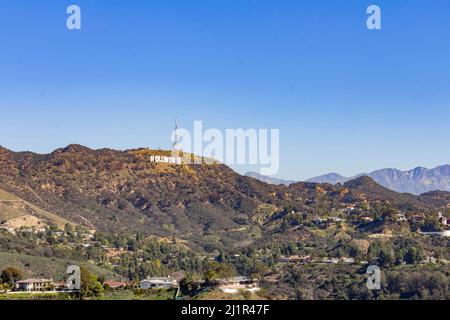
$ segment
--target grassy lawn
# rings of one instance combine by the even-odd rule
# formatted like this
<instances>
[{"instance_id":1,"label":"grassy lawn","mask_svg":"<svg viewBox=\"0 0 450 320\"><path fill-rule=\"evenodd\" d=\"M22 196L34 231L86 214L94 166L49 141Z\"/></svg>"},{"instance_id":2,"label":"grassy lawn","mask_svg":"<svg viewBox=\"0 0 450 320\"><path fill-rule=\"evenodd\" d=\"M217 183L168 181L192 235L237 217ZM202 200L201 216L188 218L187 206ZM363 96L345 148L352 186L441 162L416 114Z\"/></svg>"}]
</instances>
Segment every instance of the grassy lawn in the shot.
<instances>
[{"instance_id":1,"label":"grassy lawn","mask_svg":"<svg viewBox=\"0 0 450 320\"><path fill-rule=\"evenodd\" d=\"M87 300L157 300L173 300L176 290L154 290L143 292L135 292L132 290L120 290L116 291L109 291L105 293L102 297L94 298L87 298ZM21 293L4 294L0 294L0 301L3 300L70 300L79 299L78 297L65 293L29 293Z\"/></svg>"},{"instance_id":2,"label":"grassy lawn","mask_svg":"<svg viewBox=\"0 0 450 320\"><path fill-rule=\"evenodd\" d=\"M46 293L48 294L42 293L16 293L12 294L0 294L0 301L3 300L71 300L75 299L74 297L68 294L58 293Z\"/></svg>"},{"instance_id":3,"label":"grassy lawn","mask_svg":"<svg viewBox=\"0 0 450 320\"><path fill-rule=\"evenodd\" d=\"M151 290L144 293L139 292L135 292L132 290L124 290L112 291L106 292L102 299L105 300L173 300L175 295L176 290L166 290L160 289L162 290Z\"/></svg>"}]
</instances>

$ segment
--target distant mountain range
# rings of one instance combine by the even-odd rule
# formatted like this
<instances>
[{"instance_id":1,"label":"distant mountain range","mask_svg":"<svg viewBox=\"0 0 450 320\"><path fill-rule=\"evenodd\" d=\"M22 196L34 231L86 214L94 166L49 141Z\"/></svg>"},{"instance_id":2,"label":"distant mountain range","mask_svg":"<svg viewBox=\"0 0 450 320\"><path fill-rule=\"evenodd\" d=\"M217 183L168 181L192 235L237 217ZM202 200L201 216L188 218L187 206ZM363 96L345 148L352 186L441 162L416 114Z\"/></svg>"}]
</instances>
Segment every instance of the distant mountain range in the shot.
<instances>
[{"instance_id":1,"label":"distant mountain range","mask_svg":"<svg viewBox=\"0 0 450 320\"><path fill-rule=\"evenodd\" d=\"M283 185L290 186L288 185L298 182L294 180L288 180L266 176L260 174L255 172L249 172L245 175L248 177L254 178L266 183L276 185Z\"/></svg>"},{"instance_id":2,"label":"distant mountain range","mask_svg":"<svg viewBox=\"0 0 450 320\"><path fill-rule=\"evenodd\" d=\"M340 184L344 183L362 176L369 176L379 184L394 191L402 193L409 193L417 195L436 190L446 191L450 191L450 165L443 165L433 169L429 169L421 167L406 171L402 171L397 169L381 169L367 174L365 173L359 174L353 177L345 177L337 173L331 173L311 178L305 182ZM247 175L258 179L268 183L277 184L283 184L288 185L294 182L293 181L263 177L254 173L248 173Z\"/></svg>"}]
</instances>

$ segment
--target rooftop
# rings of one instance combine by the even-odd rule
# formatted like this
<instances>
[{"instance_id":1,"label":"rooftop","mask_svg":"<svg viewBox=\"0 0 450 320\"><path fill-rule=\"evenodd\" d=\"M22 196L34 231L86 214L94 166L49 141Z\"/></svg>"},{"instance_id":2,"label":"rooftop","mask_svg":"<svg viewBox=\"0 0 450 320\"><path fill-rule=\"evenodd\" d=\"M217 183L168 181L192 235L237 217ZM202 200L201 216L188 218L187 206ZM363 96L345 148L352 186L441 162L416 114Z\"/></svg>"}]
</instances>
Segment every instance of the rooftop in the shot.
<instances>
[{"instance_id":1,"label":"rooftop","mask_svg":"<svg viewBox=\"0 0 450 320\"><path fill-rule=\"evenodd\" d=\"M39 279L35 279L31 278L33 279L29 279L18 281L17 284L23 284L40 283L49 283L54 282L50 279L43 279L45 278Z\"/></svg>"}]
</instances>

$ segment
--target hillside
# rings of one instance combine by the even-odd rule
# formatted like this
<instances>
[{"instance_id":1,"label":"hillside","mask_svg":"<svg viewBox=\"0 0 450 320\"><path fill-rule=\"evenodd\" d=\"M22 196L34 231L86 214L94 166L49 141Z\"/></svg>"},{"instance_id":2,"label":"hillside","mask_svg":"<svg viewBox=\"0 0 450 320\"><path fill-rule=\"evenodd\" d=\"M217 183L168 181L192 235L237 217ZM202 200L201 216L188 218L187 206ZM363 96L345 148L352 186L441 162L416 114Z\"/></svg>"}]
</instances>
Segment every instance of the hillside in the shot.
<instances>
[{"instance_id":1,"label":"hillside","mask_svg":"<svg viewBox=\"0 0 450 320\"><path fill-rule=\"evenodd\" d=\"M71 265L80 265L79 261L62 259L47 257L34 256L11 253L0 252L0 271L11 265L24 271L26 277L34 277L53 278L56 282L67 278L67 267ZM81 266L86 267L89 271L107 278L108 279L115 279L119 280L124 278L111 271L99 267L90 263L84 262L86 263L81 263Z\"/></svg>"},{"instance_id":2,"label":"hillside","mask_svg":"<svg viewBox=\"0 0 450 320\"><path fill-rule=\"evenodd\" d=\"M144 232L148 234L179 236L211 242L220 241L223 246L249 239L249 234L243 232L225 233L226 230L237 230L250 221L252 213L259 205L280 200L273 197L278 191L276 187L272 187L256 180L240 176L224 165L173 165L149 162L149 155L158 153L168 155L169 152L138 149L140 150L117 151L108 149L92 150L82 146L72 145L45 155L39 155L28 152L16 153L3 149L0 153L0 165L3 169L0 173L0 183L3 189L17 197L85 227L107 232ZM216 240L215 233L220 233L220 239Z\"/></svg>"},{"instance_id":3,"label":"hillside","mask_svg":"<svg viewBox=\"0 0 450 320\"><path fill-rule=\"evenodd\" d=\"M364 176L336 185L325 183L300 182L289 185L273 185L238 174L223 164L184 164L180 165L152 162L153 156L170 156L168 151L141 149L121 151L108 149L94 150L78 145L71 145L48 154L38 154L0 149L0 218L0 269L11 266L24 270L27 276L62 277L68 263L89 265L93 273L109 278L121 278L136 281L152 276L164 276L181 271L200 279L211 276L255 275L267 278L260 298L293 299L306 297L329 299L339 297L366 299L365 291L355 291L348 286L358 286L365 273L361 268L368 261L382 265L390 273L398 265L407 264L426 278L433 275L421 267L426 257L440 263L434 267L439 276L436 286L447 282L447 263L450 259L448 239L444 237L428 237L420 230L441 231L446 229L442 215L450 216L450 192L430 192L419 196L394 192L378 184L372 178ZM204 293L192 289L192 298L223 299L227 296L215 291ZM386 288L386 294L396 297L399 289ZM437 298L447 295L447 290L438 295L432 287L429 294ZM299 292L298 287L307 287L314 291ZM412 297L417 294L408 292L405 297ZM30 229L30 224L42 223ZM340 283L331 283L336 277ZM16 225L11 233L11 223Z\"/></svg>"},{"instance_id":4,"label":"hillside","mask_svg":"<svg viewBox=\"0 0 450 320\"><path fill-rule=\"evenodd\" d=\"M374 201L387 201L390 203L396 204L400 206L407 206L414 207L418 209L423 209L427 205L421 201L420 198L410 194L400 194L393 191L380 185L373 179L367 176L363 176L347 182L342 186L351 190L355 194L360 194L364 196L364 198ZM434 202L429 202L430 205L434 206Z\"/></svg>"},{"instance_id":5,"label":"hillside","mask_svg":"<svg viewBox=\"0 0 450 320\"><path fill-rule=\"evenodd\" d=\"M57 215L44 210L30 203L8 193L0 189L0 227L11 228L16 230L22 228L43 228L47 226L54 225L62 228L67 224L75 226L76 224Z\"/></svg>"},{"instance_id":6,"label":"hillside","mask_svg":"<svg viewBox=\"0 0 450 320\"><path fill-rule=\"evenodd\" d=\"M173 165L162 163L154 163L149 160L151 155L171 155L168 151L141 149L122 151L108 149L94 150L78 145L71 145L48 154L42 155L26 152L17 153L0 148L0 186L9 193L3 193L5 197L21 199L37 216L54 219L61 217L60 225L71 221L87 228L109 233L128 232L141 232L147 235L167 236L188 240L193 247L206 245L221 248L241 247L255 242L268 232L266 225L278 220L279 215L287 206L311 214L325 210L332 210L347 203L358 203L368 201L387 202L402 210L406 208L427 213L447 204L429 197L420 197L397 193L382 187L370 178L362 177L338 187L330 184L298 183L289 186L268 184L249 177L241 176L223 164L193 164ZM6 210L4 206L1 214L10 218L23 213L14 208ZM261 209L269 205L270 213Z\"/></svg>"}]
</instances>

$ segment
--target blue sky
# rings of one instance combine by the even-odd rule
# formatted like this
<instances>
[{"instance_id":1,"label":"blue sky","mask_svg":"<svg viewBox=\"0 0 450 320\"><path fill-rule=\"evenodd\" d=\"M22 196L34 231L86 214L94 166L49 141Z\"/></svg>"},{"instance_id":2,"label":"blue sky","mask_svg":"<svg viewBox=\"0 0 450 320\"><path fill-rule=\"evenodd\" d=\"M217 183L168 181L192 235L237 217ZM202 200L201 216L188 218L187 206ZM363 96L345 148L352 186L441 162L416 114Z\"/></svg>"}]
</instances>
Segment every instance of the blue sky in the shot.
<instances>
[{"instance_id":1,"label":"blue sky","mask_svg":"<svg viewBox=\"0 0 450 320\"><path fill-rule=\"evenodd\" d=\"M179 115L181 126L191 129L194 120L203 120L205 128L280 128L280 178L302 179L333 171L348 175L389 167L408 169L417 166L431 167L449 162L450 156L450 1L401 0L390 1L328 0L313 1L261 0L164 0L128 1L122 0L48 1L10 0L0 2L0 145L17 151L28 150L44 153L71 143L83 144L93 148L108 147L122 149L146 146L168 148L175 115ZM375 3L382 8L382 31L369 31L366 27L366 7ZM66 7L72 4L80 5L82 12L82 31L69 31L66 27ZM244 173L248 167L238 167Z\"/></svg>"}]
</instances>

